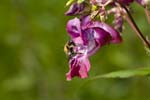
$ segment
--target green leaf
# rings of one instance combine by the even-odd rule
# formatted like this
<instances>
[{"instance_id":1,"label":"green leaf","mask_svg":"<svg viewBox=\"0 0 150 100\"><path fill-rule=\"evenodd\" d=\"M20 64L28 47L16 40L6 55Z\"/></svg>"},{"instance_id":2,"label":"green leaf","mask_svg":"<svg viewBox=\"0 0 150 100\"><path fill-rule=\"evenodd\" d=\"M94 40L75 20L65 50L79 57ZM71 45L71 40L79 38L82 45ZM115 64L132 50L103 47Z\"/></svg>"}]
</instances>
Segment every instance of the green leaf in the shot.
<instances>
[{"instance_id":1,"label":"green leaf","mask_svg":"<svg viewBox=\"0 0 150 100\"><path fill-rule=\"evenodd\" d=\"M96 5L92 5L92 11L96 11L98 7Z\"/></svg>"},{"instance_id":2,"label":"green leaf","mask_svg":"<svg viewBox=\"0 0 150 100\"><path fill-rule=\"evenodd\" d=\"M77 3L80 4L86 0L78 0Z\"/></svg>"},{"instance_id":3,"label":"green leaf","mask_svg":"<svg viewBox=\"0 0 150 100\"><path fill-rule=\"evenodd\" d=\"M139 68L141 69L129 70L124 70L113 72L106 74L100 75L90 78L90 80L92 80L102 78L128 78L138 76L146 76L150 75L150 68Z\"/></svg>"},{"instance_id":4,"label":"green leaf","mask_svg":"<svg viewBox=\"0 0 150 100\"><path fill-rule=\"evenodd\" d=\"M145 47L146 52L150 57L150 48L149 47Z\"/></svg>"},{"instance_id":5,"label":"green leaf","mask_svg":"<svg viewBox=\"0 0 150 100\"><path fill-rule=\"evenodd\" d=\"M76 0L69 0L66 4L66 6L68 6L74 2Z\"/></svg>"}]
</instances>

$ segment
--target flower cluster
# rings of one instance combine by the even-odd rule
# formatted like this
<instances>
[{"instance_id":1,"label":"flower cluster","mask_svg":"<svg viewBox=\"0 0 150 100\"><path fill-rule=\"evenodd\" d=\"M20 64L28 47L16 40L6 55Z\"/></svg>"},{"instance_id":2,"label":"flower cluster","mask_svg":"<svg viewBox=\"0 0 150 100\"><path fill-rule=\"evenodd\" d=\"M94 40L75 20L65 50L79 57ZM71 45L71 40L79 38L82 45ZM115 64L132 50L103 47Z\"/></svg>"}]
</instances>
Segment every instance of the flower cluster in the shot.
<instances>
[{"instance_id":1,"label":"flower cluster","mask_svg":"<svg viewBox=\"0 0 150 100\"><path fill-rule=\"evenodd\" d=\"M121 42L122 40L121 34L123 25L124 18L128 17L128 8L126 7L129 7L131 3L136 2L143 6L146 9L149 3L149 0L70 0L67 2L67 6L70 5L70 6L69 10L65 13L67 16L74 16L76 17L72 19L67 22L67 26L66 29L70 37L70 41L72 41L73 45L69 45L72 43L68 43L65 45L65 49L66 53L69 57L69 72L66 74L67 80L71 80L73 77L77 76L81 78L85 78L88 77L88 72L90 69L90 64L89 57L94 54L103 46L109 44L116 44ZM108 15L113 15L114 17L113 24L110 24L106 23L107 18L108 20ZM109 6L109 10L108 8L107 6Z\"/></svg>"}]
</instances>

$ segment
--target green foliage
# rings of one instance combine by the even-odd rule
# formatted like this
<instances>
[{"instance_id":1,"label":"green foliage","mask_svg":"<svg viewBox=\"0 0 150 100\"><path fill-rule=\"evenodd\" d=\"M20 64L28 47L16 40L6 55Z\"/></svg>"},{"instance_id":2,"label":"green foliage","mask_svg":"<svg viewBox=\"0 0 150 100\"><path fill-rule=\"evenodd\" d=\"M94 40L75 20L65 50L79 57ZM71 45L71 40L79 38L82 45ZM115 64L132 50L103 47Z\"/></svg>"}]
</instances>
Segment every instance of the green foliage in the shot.
<instances>
[{"instance_id":1,"label":"green foliage","mask_svg":"<svg viewBox=\"0 0 150 100\"><path fill-rule=\"evenodd\" d=\"M76 78L69 82L67 81L65 75L68 70L68 64L67 59L63 51L63 47L66 42L69 39L65 29L67 20L72 17L65 17L64 12L68 9L63 7L67 0L1 0L0 3L0 100L150 100L150 81L149 77L145 77L126 79L105 79L95 80L82 87L79 87L86 82L82 79ZM101 48L99 52L90 58L91 62L91 69L89 74L90 78L100 74L107 73L118 70L129 69L135 69L141 67L150 67L150 56L147 55L143 48L143 45L131 29L126 23L124 32L122 35L124 42L118 45L109 45ZM134 12L133 15L138 25L142 31L145 35L149 35L150 30L145 17L144 16L143 8L138 6L133 6L132 8Z\"/></svg>"},{"instance_id":2,"label":"green foliage","mask_svg":"<svg viewBox=\"0 0 150 100\"><path fill-rule=\"evenodd\" d=\"M145 48L146 52L150 57L150 48L146 47Z\"/></svg>"},{"instance_id":3,"label":"green foliage","mask_svg":"<svg viewBox=\"0 0 150 100\"><path fill-rule=\"evenodd\" d=\"M91 78L91 80L95 79L104 78L129 78L137 76L149 76L150 74L150 68L140 68L142 69L137 69L127 70L117 71L102 75L94 76L96 77Z\"/></svg>"},{"instance_id":4,"label":"green foliage","mask_svg":"<svg viewBox=\"0 0 150 100\"><path fill-rule=\"evenodd\" d=\"M75 0L68 0L66 4L66 6L68 6L72 4Z\"/></svg>"},{"instance_id":5,"label":"green foliage","mask_svg":"<svg viewBox=\"0 0 150 100\"><path fill-rule=\"evenodd\" d=\"M79 3L79 4L85 1L86 0L78 0L77 3Z\"/></svg>"}]
</instances>

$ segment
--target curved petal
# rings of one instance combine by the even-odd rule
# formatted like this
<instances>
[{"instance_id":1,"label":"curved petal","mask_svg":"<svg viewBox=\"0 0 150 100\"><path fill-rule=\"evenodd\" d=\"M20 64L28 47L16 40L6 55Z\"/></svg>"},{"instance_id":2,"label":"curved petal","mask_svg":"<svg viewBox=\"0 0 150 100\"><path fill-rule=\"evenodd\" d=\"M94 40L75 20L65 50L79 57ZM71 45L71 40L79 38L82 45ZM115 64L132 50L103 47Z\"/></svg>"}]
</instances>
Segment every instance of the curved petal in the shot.
<instances>
[{"instance_id":1,"label":"curved petal","mask_svg":"<svg viewBox=\"0 0 150 100\"><path fill-rule=\"evenodd\" d=\"M119 2L123 4L128 5L134 1L135 0L118 0Z\"/></svg>"},{"instance_id":2,"label":"curved petal","mask_svg":"<svg viewBox=\"0 0 150 100\"><path fill-rule=\"evenodd\" d=\"M80 20L78 18L74 18L74 19L68 21L66 29L69 34L71 37L71 38L75 38L79 36L80 36L81 32Z\"/></svg>"},{"instance_id":3,"label":"curved petal","mask_svg":"<svg viewBox=\"0 0 150 100\"><path fill-rule=\"evenodd\" d=\"M97 21L96 22L92 22L94 23L90 25L89 28L93 27L94 28L98 28L102 29L110 34L112 38L110 42L113 43L120 43L122 40L121 35L120 37L119 31L118 33L115 29L108 25L104 23L101 23Z\"/></svg>"},{"instance_id":4,"label":"curved petal","mask_svg":"<svg viewBox=\"0 0 150 100\"><path fill-rule=\"evenodd\" d=\"M77 12L78 8L78 4L76 3L74 3L74 5L73 3L65 14L69 16L69 15L73 15Z\"/></svg>"},{"instance_id":5,"label":"curved petal","mask_svg":"<svg viewBox=\"0 0 150 100\"><path fill-rule=\"evenodd\" d=\"M82 32L83 36L83 40L85 44L88 48L87 54L89 55L87 56L90 56L94 54L94 52L95 54L97 50L104 45L105 45L111 42L111 38L112 39L110 34L104 30L100 28L91 28L93 29L88 29L84 30L83 34Z\"/></svg>"},{"instance_id":6,"label":"curved petal","mask_svg":"<svg viewBox=\"0 0 150 100\"><path fill-rule=\"evenodd\" d=\"M105 30L98 28L93 29L95 30L94 35L96 42L101 46L105 45L109 43L110 43L110 42L112 38L110 34L106 31Z\"/></svg>"},{"instance_id":7,"label":"curved petal","mask_svg":"<svg viewBox=\"0 0 150 100\"><path fill-rule=\"evenodd\" d=\"M69 9L65 14L69 16L75 15L79 14L84 10L85 6L83 3L79 4L76 2L72 4Z\"/></svg>"},{"instance_id":8,"label":"curved petal","mask_svg":"<svg viewBox=\"0 0 150 100\"><path fill-rule=\"evenodd\" d=\"M94 40L94 31L91 27L91 29L87 29L82 31L82 35L81 35L83 42L84 45L88 45L90 41Z\"/></svg>"},{"instance_id":9,"label":"curved petal","mask_svg":"<svg viewBox=\"0 0 150 100\"><path fill-rule=\"evenodd\" d=\"M80 36L72 39L73 40L75 44L81 44L82 46L83 42L83 40Z\"/></svg>"},{"instance_id":10,"label":"curved petal","mask_svg":"<svg viewBox=\"0 0 150 100\"><path fill-rule=\"evenodd\" d=\"M87 28L88 24L92 23L91 22L91 19L89 15L87 16L83 16L80 18L81 22L81 26L83 27L81 27L83 30Z\"/></svg>"},{"instance_id":11,"label":"curved petal","mask_svg":"<svg viewBox=\"0 0 150 100\"><path fill-rule=\"evenodd\" d=\"M79 56L75 58L72 58L69 62L70 67L69 65L69 67L70 69L68 73L66 75L68 81L72 79L73 77L77 76L81 78L85 78L88 77L88 72L90 69L90 63L87 57L85 56Z\"/></svg>"},{"instance_id":12,"label":"curved petal","mask_svg":"<svg viewBox=\"0 0 150 100\"><path fill-rule=\"evenodd\" d=\"M89 28L91 29L87 29L82 32L82 37L84 44L84 45L88 45L90 41L94 41L93 40L97 42L98 44L98 45L102 46L109 43L111 40L112 39L110 34L108 32L101 28Z\"/></svg>"}]
</instances>

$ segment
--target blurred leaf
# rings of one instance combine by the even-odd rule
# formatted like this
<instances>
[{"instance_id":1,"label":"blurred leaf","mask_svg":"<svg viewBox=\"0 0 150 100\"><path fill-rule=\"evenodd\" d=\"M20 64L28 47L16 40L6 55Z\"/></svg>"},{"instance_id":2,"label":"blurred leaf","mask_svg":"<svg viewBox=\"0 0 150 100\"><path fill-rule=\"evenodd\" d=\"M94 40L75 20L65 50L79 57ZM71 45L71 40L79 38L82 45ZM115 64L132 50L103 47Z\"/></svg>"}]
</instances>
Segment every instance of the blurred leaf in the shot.
<instances>
[{"instance_id":1,"label":"blurred leaf","mask_svg":"<svg viewBox=\"0 0 150 100\"><path fill-rule=\"evenodd\" d=\"M86 0L78 0L77 3L80 4Z\"/></svg>"},{"instance_id":2,"label":"blurred leaf","mask_svg":"<svg viewBox=\"0 0 150 100\"><path fill-rule=\"evenodd\" d=\"M16 75L16 76L9 79L7 79L4 81L3 81L2 85L5 90L11 91L16 90L21 91L30 89L33 85L35 80L34 80L32 76L28 74L28 76L26 73L22 73L18 75Z\"/></svg>"},{"instance_id":3,"label":"blurred leaf","mask_svg":"<svg viewBox=\"0 0 150 100\"><path fill-rule=\"evenodd\" d=\"M149 48L145 46L146 53L150 56L150 48Z\"/></svg>"},{"instance_id":4,"label":"blurred leaf","mask_svg":"<svg viewBox=\"0 0 150 100\"><path fill-rule=\"evenodd\" d=\"M68 6L74 2L76 0L69 0L68 2L67 0L66 6Z\"/></svg>"},{"instance_id":5,"label":"blurred leaf","mask_svg":"<svg viewBox=\"0 0 150 100\"><path fill-rule=\"evenodd\" d=\"M150 68L140 68L142 69L129 70L125 70L113 72L106 74L96 76L92 78L90 78L90 80L102 78L128 78L138 76L146 76L150 75Z\"/></svg>"}]
</instances>

